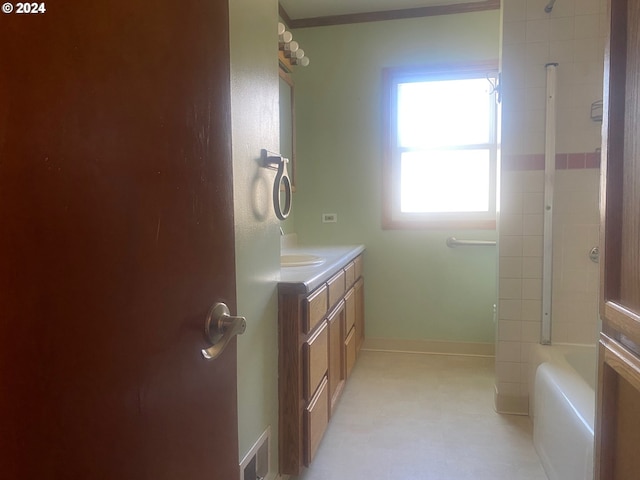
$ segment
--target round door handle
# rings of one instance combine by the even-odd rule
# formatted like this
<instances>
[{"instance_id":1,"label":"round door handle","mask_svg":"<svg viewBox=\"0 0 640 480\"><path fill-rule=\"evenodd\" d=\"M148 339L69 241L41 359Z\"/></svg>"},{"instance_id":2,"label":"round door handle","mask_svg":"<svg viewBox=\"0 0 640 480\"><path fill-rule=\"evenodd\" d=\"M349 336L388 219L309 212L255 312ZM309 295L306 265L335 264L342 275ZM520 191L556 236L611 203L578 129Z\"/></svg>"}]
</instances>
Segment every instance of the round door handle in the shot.
<instances>
[{"instance_id":1,"label":"round door handle","mask_svg":"<svg viewBox=\"0 0 640 480\"><path fill-rule=\"evenodd\" d=\"M234 336L242 334L246 329L246 318L238 316L231 316L230 311L226 304L222 303L216 303L209 311L205 323L205 338L211 343L210 347L201 350L203 357L207 359L214 359L220 355L224 350L229 342Z\"/></svg>"}]
</instances>

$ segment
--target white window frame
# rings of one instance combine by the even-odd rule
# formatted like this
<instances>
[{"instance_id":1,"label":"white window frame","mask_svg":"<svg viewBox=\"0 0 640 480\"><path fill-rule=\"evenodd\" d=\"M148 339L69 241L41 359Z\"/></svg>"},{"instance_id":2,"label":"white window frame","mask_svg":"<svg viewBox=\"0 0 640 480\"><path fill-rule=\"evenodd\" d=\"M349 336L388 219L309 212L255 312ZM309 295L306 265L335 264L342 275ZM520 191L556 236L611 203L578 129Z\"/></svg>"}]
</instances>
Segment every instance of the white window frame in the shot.
<instances>
[{"instance_id":1,"label":"white window frame","mask_svg":"<svg viewBox=\"0 0 640 480\"><path fill-rule=\"evenodd\" d=\"M488 144L457 146L446 148L451 150L461 148L470 149L475 148L488 149L490 160L490 177L489 181L490 203L488 212L408 213L402 212L400 206L401 193L400 168L401 153L412 150L405 148L401 148L398 143L397 94L399 84L410 82L418 82L481 78L493 81L498 78L498 61L476 63L437 65L406 68L388 68L383 70L384 108L384 144L383 181L383 213L382 226L386 229L437 228L480 229L496 229L497 158L498 154L498 121L499 109L496 101L492 110L490 139Z\"/></svg>"}]
</instances>

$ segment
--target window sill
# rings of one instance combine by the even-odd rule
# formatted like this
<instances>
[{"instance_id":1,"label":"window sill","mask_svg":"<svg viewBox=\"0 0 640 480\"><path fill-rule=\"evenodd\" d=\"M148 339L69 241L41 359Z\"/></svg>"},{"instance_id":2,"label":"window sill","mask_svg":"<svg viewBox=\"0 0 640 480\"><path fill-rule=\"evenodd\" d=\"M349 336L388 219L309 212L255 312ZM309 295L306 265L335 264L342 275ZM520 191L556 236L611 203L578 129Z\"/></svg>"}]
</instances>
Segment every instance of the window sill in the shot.
<instances>
[{"instance_id":1,"label":"window sill","mask_svg":"<svg viewBox=\"0 0 640 480\"><path fill-rule=\"evenodd\" d=\"M385 230L477 230L496 230L497 223L495 219L481 219L476 220L472 219L435 219L413 220L383 219L381 227Z\"/></svg>"}]
</instances>

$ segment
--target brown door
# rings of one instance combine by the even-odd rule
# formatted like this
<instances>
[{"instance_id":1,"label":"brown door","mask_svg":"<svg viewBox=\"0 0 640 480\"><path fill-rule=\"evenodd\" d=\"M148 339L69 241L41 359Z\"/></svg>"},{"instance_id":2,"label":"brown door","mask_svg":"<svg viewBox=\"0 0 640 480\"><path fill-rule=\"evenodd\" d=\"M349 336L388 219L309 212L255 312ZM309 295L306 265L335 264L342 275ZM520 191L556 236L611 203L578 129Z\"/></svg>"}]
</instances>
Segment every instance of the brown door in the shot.
<instances>
[{"instance_id":1,"label":"brown door","mask_svg":"<svg viewBox=\"0 0 640 480\"><path fill-rule=\"evenodd\" d=\"M610 0L610 30L605 77L605 107L603 165L603 204L602 247L604 254L602 266L601 313L604 328L600 339L596 434L596 478L603 480L636 480L640 471L640 457L637 452L640 441L640 30L640 0Z\"/></svg>"},{"instance_id":2,"label":"brown door","mask_svg":"<svg viewBox=\"0 0 640 480\"><path fill-rule=\"evenodd\" d=\"M231 480L238 477L235 340L217 360L206 361L201 354L205 316L212 303L224 300L235 314L235 284L230 131L228 1L69 0L46 3L46 13L0 15L0 479L33 479L210 479Z\"/></svg>"}]
</instances>

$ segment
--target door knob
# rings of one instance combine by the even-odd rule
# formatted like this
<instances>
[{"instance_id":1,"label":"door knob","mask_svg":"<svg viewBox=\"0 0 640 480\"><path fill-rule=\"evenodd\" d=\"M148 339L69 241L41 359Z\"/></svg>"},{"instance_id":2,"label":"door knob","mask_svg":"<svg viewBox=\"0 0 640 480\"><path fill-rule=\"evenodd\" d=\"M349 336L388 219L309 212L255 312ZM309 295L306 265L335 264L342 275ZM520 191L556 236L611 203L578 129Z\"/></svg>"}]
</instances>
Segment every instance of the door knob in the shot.
<instances>
[{"instance_id":1,"label":"door knob","mask_svg":"<svg viewBox=\"0 0 640 480\"><path fill-rule=\"evenodd\" d=\"M235 316L230 316L230 311L226 304L222 303L216 303L209 311L205 323L205 338L211 342L211 347L201 350L203 357L207 359L214 359L219 356L233 337L242 334L246 329L246 321L245 317Z\"/></svg>"}]
</instances>

